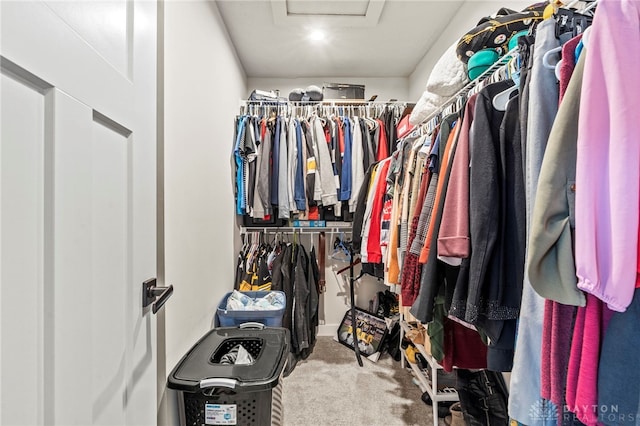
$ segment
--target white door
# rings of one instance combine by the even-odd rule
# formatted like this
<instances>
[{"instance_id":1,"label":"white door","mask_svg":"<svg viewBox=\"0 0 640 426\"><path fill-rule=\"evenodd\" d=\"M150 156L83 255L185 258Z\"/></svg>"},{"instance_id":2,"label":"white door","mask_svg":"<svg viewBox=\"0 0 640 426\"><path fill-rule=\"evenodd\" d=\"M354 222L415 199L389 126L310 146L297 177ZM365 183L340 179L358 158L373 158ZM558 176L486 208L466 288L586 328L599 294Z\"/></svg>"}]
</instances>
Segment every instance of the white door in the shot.
<instances>
[{"instance_id":1,"label":"white door","mask_svg":"<svg viewBox=\"0 0 640 426\"><path fill-rule=\"evenodd\" d=\"M156 275L156 2L123 0L94 1L0 1L0 5L1 23L0 54L1 103L0 118L0 425L43 424L68 425L156 425L156 316L142 306L142 282Z\"/></svg>"}]
</instances>

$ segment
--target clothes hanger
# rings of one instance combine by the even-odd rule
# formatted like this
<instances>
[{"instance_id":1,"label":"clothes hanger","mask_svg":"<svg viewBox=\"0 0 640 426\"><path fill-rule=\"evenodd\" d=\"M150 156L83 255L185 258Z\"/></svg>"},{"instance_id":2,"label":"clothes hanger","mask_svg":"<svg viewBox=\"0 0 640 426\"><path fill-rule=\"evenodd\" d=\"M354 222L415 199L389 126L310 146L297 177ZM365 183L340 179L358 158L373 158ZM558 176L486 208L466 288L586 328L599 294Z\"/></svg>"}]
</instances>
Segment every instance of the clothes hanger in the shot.
<instances>
[{"instance_id":1,"label":"clothes hanger","mask_svg":"<svg viewBox=\"0 0 640 426\"><path fill-rule=\"evenodd\" d=\"M588 41L590 37L591 27L588 27L584 32L581 41L585 48L586 47L588 46Z\"/></svg>"},{"instance_id":2,"label":"clothes hanger","mask_svg":"<svg viewBox=\"0 0 640 426\"><path fill-rule=\"evenodd\" d=\"M341 232L340 237L336 237L334 241L334 248L333 252L328 256L335 260L344 261L348 261L350 255L347 247L345 246L344 241L343 233Z\"/></svg>"},{"instance_id":3,"label":"clothes hanger","mask_svg":"<svg viewBox=\"0 0 640 426\"><path fill-rule=\"evenodd\" d=\"M248 235L246 234L242 234L241 237L243 244L241 251L242 254L244 254L248 248Z\"/></svg>"},{"instance_id":4,"label":"clothes hanger","mask_svg":"<svg viewBox=\"0 0 640 426\"><path fill-rule=\"evenodd\" d=\"M509 103L512 98L511 94L515 91L519 90L519 55L515 55L505 66L505 79L513 79L514 85L494 96L492 104L495 109L501 111L505 111Z\"/></svg>"},{"instance_id":5,"label":"clothes hanger","mask_svg":"<svg viewBox=\"0 0 640 426\"><path fill-rule=\"evenodd\" d=\"M590 26L593 19L593 13L592 9L596 6L597 1L590 3L585 6L581 5L581 9L575 8L571 8L582 2L577 1L571 1L568 4L556 9L554 13L554 18L556 21L556 26L555 33L558 38L564 34L571 33L571 36L574 37L583 32L586 28Z\"/></svg>"},{"instance_id":6,"label":"clothes hanger","mask_svg":"<svg viewBox=\"0 0 640 426\"><path fill-rule=\"evenodd\" d=\"M519 90L519 86L515 83L514 85L503 91L497 94L493 97L492 104L495 109L499 111L506 111L506 108L513 92Z\"/></svg>"},{"instance_id":7,"label":"clothes hanger","mask_svg":"<svg viewBox=\"0 0 640 426\"><path fill-rule=\"evenodd\" d=\"M562 51L562 47L560 46L555 48L551 49L544 54L542 59L543 65L546 68L555 70L557 63L555 64L551 64L550 61L551 56L561 52Z\"/></svg>"},{"instance_id":8,"label":"clothes hanger","mask_svg":"<svg viewBox=\"0 0 640 426\"><path fill-rule=\"evenodd\" d=\"M584 14L588 12L589 12L593 14L594 10L595 9L597 5L599 0L594 0L584 8L584 9L580 12Z\"/></svg>"},{"instance_id":9,"label":"clothes hanger","mask_svg":"<svg viewBox=\"0 0 640 426\"><path fill-rule=\"evenodd\" d=\"M507 106L511 98L511 94L515 91L519 90L518 86L516 85L510 87L504 91L499 93L495 95L492 101L493 108L499 111L506 111Z\"/></svg>"}]
</instances>

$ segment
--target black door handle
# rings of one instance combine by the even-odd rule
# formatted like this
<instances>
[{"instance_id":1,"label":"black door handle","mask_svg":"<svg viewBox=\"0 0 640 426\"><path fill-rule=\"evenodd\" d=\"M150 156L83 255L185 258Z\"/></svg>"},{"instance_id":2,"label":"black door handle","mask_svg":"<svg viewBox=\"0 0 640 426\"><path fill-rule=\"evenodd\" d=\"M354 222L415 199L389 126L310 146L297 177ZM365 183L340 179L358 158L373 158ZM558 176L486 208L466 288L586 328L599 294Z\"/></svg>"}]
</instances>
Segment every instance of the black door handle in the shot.
<instances>
[{"instance_id":1,"label":"black door handle","mask_svg":"<svg viewBox=\"0 0 640 426\"><path fill-rule=\"evenodd\" d=\"M159 309L163 306L168 299L173 293L173 285L169 285L168 287L157 287L157 282L156 278L152 278L143 282L142 291L143 291L142 300L142 307L144 308L152 304L152 311L155 315Z\"/></svg>"}]
</instances>

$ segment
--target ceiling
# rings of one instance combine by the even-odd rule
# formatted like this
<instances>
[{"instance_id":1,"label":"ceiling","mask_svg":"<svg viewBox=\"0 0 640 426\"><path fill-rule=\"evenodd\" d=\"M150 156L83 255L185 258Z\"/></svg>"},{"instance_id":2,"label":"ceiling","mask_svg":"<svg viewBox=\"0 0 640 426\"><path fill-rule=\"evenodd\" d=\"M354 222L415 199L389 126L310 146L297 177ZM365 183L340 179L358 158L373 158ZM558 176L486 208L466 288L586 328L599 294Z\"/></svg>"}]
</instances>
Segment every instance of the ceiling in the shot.
<instances>
[{"instance_id":1,"label":"ceiling","mask_svg":"<svg viewBox=\"0 0 640 426\"><path fill-rule=\"evenodd\" d=\"M462 6L465 1L397 0L216 0L222 17L248 77L281 77L291 78L324 76L347 77L408 77ZM311 40L314 31L323 31L326 35L325 40Z\"/></svg>"}]
</instances>

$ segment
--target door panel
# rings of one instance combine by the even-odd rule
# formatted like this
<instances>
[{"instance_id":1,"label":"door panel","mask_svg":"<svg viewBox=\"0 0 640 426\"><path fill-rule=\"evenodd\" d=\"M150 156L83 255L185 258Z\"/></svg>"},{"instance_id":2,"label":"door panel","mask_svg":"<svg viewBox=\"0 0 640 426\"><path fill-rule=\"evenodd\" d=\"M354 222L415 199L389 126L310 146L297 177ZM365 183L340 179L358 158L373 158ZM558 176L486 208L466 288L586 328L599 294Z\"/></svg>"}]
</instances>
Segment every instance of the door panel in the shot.
<instances>
[{"instance_id":1,"label":"door panel","mask_svg":"<svg viewBox=\"0 0 640 426\"><path fill-rule=\"evenodd\" d=\"M98 291L94 291L92 308L93 322L92 331L93 359L100 360L100 365L93 364L93 381L96 385L92 389L94 393L93 402L94 424L114 425L119 424L126 424L124 412L121 408L125 394L125 376L126 342L125 336L127 319L124 301L128 298L126 288L134 285L129 279L130 226L131 208L129 192L129 143L127 138L101 123L94 121L92 125L91 160L93 164L92 171L92 255L94 260L93 281ZM108 323L103 320L109 318Z\"/></svg>"},{"instance_id":2,"label":"door panel","mask_svg":"<svg viewBox=\"0 0 640 426\"><path fill-rule=\"evenodd\" d=\"M43 337L44 243L43 217L44 213L44 122L45 104L44 95L30 86L3 74L0 79L1 146L0 151L0 279L3 284L0 288L0 341L3 349L0 361L0 397L11 397L13 404L1 404L0 423L5 424L25 425L42 423L44 404L42 385L44 381L43 369L44 343Z\"/></svg>"},{"instance_id":3,"label":"door panel","mask_svg":"<svg viewBox=\"0 0 640 426\"><path fill-rule=\"evenodd\" d=\"M95 47L72 28L43 2L28 1L1 1L2 13L1 38L2 56L10 60L45 81L126 127L133 129L135 86L138 82L134 75L133 81L118 71L118 65L110 63L107 59L98 53L99 46ZM155 21L141 13L137 20L142 28L135 27L134 31L155 32ZM134 20L135 11L150 5L140 5L136 1L135 8L129 7L127 19ZM145 53L137 50L132 54L137 57ZM155 81L155 72L147 77ZM155 46L147 46L154 50ZM87 2L88 6L94 2ZM146 63L138 65L144 67Z\"/></svg>"},{"instance_id":4,"label":"door panel","mask_svg":"<svg viewBox=\"0 0 640 426\"><path fill-rule=\"evenodd\" d=\"M47 6L76 32L108 62L124 76L131 77L129 56L131 34L129 30L133 17L129 6L133 4L123 0L95 1L45 1Z\"/></svg>"},{"instance_id":5,"label":"door panel","mask_svg":"<svg viewBox=\"0 0 640 426\"><path fill-rule=\"evenodd\" d=\"M54 201L54 281L54 300L52 310L54 325L54 351L52 355L54 362L54 404L53 423L92 424L92 404L89 397L97 384L92 381L92 352L91 343L93 335L92 324L92 297L96 287L92 281L94 260L92 246L92 164L91 160L92 114L90 108L58 90L53 89L52 113L53 119L52 151L54 155L52 197ZM73 398L67 396L76 394Z\"/></svg>"},{"instance_id":6,"label":"door panel","mask_svg":"<svg viewBox=\"0 0 640 426\"><path fill-rule=\"evenodd\" d=\"M156 2L115 0L93 2L0 2L0 75L2 86L0 169L0 278L0 424L156 425L157 400L155 315L142 307L142 281L156 275Z\"/></svg>"}]
</instances>

